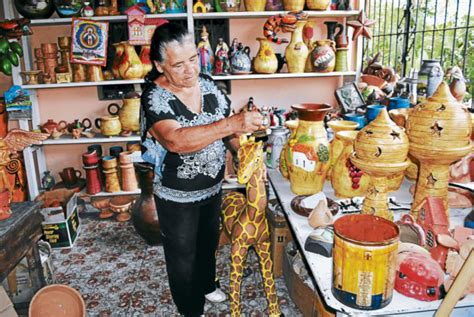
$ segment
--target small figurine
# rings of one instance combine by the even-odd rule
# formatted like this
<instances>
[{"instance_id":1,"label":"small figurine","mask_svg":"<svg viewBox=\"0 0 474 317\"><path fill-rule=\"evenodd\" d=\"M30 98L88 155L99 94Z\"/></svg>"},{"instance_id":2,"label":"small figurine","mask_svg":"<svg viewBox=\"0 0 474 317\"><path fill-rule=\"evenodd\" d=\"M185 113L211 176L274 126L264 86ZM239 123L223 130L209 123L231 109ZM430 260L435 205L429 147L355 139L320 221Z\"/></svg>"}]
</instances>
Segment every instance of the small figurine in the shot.
<instances>
[{"instance_id":1,"label":"small figurine","mask_svg":"<svg viewBox=\"0 0 474 317\"><path fill-rule=\"evenodd\" d=\"M449 81L450 82L449 86L451 94L456 98L458 102L462 102L465 94L466 94L466 86L464 77L462 72L460 68L456 66L453 66L448 69L445 76Z\"/></svg>"},{"instance_id":2,"label":"small figurine","mask_svg":"<svg viewBox=\"0 0 474 317\"><path fill-rule=\"evenodd\" d=\"M215 58L214 74L217 75L228 75L230 71L229 49L228 45L224 42L223 38L219 38L219 40L216 49L215 54L216 60Z\"/></svg>"},{"instance_id":3,"label":"small figurine","mask_svg":"<svg viewBox=\"0 0 474 317\"><path fill-rule=\"evenodd\" d=\"M214 55L209 40L209 35L205 26L204 25L201 34L201 40L198 44L198 50L200 66L200 72L208 75L212 75L212 69L214 62Z\"/></svg>"},{"instance_id":4,"label":"small figurine","mask_svg":"<svg viewBox=\"0 0 474 317\"><path fill-rule=\"evenodd\" d=\"M50 191L54 186L55 185L55 181L54 177L50 174L52 172L48 171L46 171L45 170L44 175L41 180L42 188L46 190L46 191Z\"/></svg>"},{"instance_id":5,"label":"small figurine","mask_svg":"<svg viewBox=\"0 0 474 317\"><path fill-rule=\"evenodd\" d=\"M94 16L94 9L91 7L90 2L84 2L84 6L81 11L81 16L84 17L90 17Z\"/></svg>"},{"instance_id":6,"label":"small figurine","mask_svg":"<svg viewBox=\"0 0 474 317\"><path fill-rule=\"evenodd\" d=\"M229 52L229 59L233 59L232 58L235 54L237 52L239 43L237 38L234 38L230 47Z\"/></svg>"}]
</instances>

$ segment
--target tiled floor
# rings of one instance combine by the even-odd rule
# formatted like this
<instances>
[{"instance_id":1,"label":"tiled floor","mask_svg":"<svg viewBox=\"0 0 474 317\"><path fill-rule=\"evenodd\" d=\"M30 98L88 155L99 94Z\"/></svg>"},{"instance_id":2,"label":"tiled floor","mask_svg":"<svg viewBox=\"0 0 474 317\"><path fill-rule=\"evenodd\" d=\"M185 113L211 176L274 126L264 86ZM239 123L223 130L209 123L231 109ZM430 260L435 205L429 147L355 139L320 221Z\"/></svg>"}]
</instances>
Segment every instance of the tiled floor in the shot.
<instances>
[{"instance_id":1,"label":"tiled floor","mask_svg":"<svg viewBox=\"0 0 474 317\"><path fill-rule=\"evenodd\" d=\"M172 300L167 278L162 246L154 247L148 246L135 232L131 222L119 223L114 220L98 220L98 212L81 213L81 232L73 248L69 250L54 250L54 261L56 282L69 285L80 291L85 300L88 316L175 316L177 312ZM247 316L266 316L267 305L256 255L252 250L248 258L248 263L253 272L242 281L242 312ZM222 246L219 251L217 271L223 291L227 292L229 288L230 254L230 246ZM276 285L281 309L285 316L302 316L289 297L283 278L277 278ZM206 303L205 310L206 316L225 316L229 314L229 301L219 304Z\"/></svg>"}]
</instances>

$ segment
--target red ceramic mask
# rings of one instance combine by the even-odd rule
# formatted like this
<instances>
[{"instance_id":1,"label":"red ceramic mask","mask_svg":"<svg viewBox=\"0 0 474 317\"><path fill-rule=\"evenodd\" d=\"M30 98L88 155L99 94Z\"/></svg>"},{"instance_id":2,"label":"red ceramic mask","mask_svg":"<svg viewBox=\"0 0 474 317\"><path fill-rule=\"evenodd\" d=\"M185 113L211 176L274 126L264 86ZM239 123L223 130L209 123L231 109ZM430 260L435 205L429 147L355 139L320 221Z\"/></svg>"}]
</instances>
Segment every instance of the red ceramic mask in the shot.
<instances>
[{"instance_id":1,"label":"red ceramic mask","mask_svg":"<svg viewBox=\"0 0 474 317\"><path fill-rule=\"evenodd\" d=\"M438 263L429 256L412 252L407 252L398 254L401 259L399 267L396 273L395 288L398 292L406 296L418 299L424 301L432 301L440 299L440 290L439 288L443 282L444 274Z\"/></svg>"}]
</instances>

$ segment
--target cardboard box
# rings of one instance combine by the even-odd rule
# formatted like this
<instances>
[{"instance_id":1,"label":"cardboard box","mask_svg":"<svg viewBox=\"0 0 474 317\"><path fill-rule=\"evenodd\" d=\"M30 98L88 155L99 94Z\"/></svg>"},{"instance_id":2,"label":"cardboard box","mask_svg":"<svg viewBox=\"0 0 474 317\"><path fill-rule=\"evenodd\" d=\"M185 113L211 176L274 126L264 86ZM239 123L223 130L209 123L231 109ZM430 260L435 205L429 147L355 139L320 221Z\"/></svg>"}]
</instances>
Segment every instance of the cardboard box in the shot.
<instances>
[{"instance_id":1,"label":"cardboard box","mask_svg":"<svg viewBox=\"0 0 474 317\"><path fill-rule=\"evenodd\" d=\"M43 208L41 211L46 220L42 222L43 236L43 240L47 241L51 246L53 248L72 248L77 237L80 231L80 219L78 214L77 201L78 193L74 193L68 201L66 207L66 213L65 215L62 207Z\"/></svg>"},{"instance_id":2,"label":"cardboard box","mask_svg":"<svg viewBox=\"0 0 474 317\"><path fill-rule=\"evenodd\" d=\"M292 248L286 247L283 258L283 272L285 281L290 297L302 313L304 317L335 317L335 312L324 304L318 290L314 290L306 284L294 270L292 260L294 255L290 254Z\"/></svg>"}]
</instances>

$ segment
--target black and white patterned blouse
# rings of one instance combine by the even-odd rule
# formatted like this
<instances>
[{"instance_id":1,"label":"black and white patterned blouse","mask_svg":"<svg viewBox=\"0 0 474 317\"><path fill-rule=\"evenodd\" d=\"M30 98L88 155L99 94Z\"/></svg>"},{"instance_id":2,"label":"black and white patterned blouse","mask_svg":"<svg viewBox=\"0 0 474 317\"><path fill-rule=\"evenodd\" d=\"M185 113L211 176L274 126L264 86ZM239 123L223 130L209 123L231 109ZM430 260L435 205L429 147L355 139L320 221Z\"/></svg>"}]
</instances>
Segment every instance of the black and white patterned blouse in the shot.
<instances>
[{"instance_id":1,"label":"black and white patterned blouse","mask_svg":"<svg viewBox=\"0 0 474 317\"><path fill-rule=\"evenodd\" d=\"M220 91L210 77L205 75L200 75L199 82L202 95L202 109L200 114L192 112L171 92L157 85L153 84L143 92L141 99L142 107L142 156L145 161L155 164L155 172L154 193L160 198L183 203L193 202L203 200L216 194L220 191L224 174L225 156L226 149L222 140L218 140L199 151L185 154L181 154L170 152L158 143L158 141L146 132L158 121L169 119L176 120L183 127L206 125L220 120L228 116L231 112L230 101L227 96Z\"/></svg>"}]
</instances>

